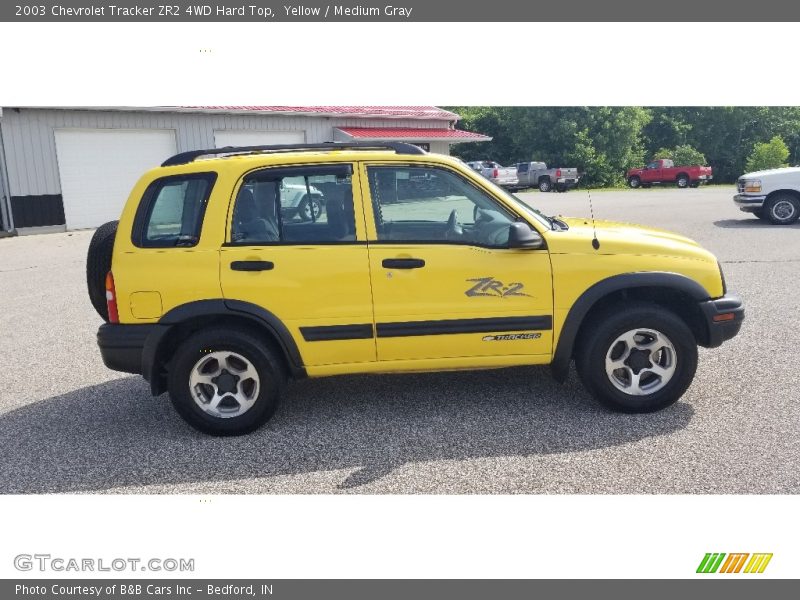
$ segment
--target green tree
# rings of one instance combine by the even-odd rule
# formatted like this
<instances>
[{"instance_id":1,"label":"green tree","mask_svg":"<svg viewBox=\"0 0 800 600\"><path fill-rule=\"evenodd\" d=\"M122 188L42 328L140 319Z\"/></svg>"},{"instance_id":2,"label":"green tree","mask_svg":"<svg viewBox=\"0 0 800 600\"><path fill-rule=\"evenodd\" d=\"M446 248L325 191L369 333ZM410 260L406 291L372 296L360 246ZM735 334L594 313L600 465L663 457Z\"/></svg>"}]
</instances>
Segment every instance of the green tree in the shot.
<instances>
[{"instance_id":1,"label":"green tree","mask_svg":"<svg viewBox=\"0 0 800 600\"><path fill-rule=\"evenodd\" d=\"M675 165L708 165L704 154L692 146L687 144L683 144L671 149L662 148L654 153L654 159L669 159L673 161Z\"/></svg>"},{"instance_id":2,"label":"green tree","mask_svg":"<svg viewBox=\"0 0 800 600\"><path fill-rule=\"evenodd\" d=\"M463 117L458 127L494 136L491 142L453 146L453 153L466 160L491 159L504 164L538 159L552 166L577 166L585 175L583 181L592 186L603 186L621 183L626 168L643 165L647 157L671 158L677 163L698 163L713 166L715 182L733 182L747 169L748 154L756 143L778 136L788 145L789 156L780 162L800 163L800 107L449 107Z\"/></svg>"},{"instance_id":3,"label":"green tree","mask_svg":"<svg viewBox=\"0 0 800 600\"><path fill-rule=\"evenodd\" d=\"M790 154L789 148L780 136L775 136L768 142L755 144L752 152L747 159L745 168L747 172L751 172L777 168L787 166L786 162Z\"/></svg>"},{"instance_id":4,"label":"green tree","mask_svg":"<svg viewBox=\"0 0 800 600\"><path fill-rule=\"evenodd\" d=\"M621 183L626 169L641 163L646 152L641 130L651 117L649 110L639 107L449 107L463 118L458 126L464 129L492 135L492 142L454 146L453 153L465 160L490 159L505 164L531 160L543 161L552 166L576 167L585 174L584 181L593 186L603 186Z\"/></svg>"}]
</instances>

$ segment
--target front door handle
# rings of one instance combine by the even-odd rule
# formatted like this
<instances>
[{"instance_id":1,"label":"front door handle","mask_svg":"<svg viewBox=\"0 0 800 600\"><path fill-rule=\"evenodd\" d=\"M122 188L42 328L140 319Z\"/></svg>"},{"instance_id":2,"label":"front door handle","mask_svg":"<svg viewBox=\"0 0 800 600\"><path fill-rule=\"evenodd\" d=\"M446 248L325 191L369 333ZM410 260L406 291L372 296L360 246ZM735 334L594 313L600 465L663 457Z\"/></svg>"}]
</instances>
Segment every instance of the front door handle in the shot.
<instances>
[{"instance_id":1,"label":"front door handle","mask_svg":"<svg viewBox=\"0 0 800 600\"><path fill-rule=\"evenodd\" d=\"M396 258L394 259L385 259L381 262L383 267L389 269L415 269L425 267L425 260L414 258Z\"/></svg>"},{"instance_id":2,"label":"front door handle","mask_svg":"<svg viewBox=\"0 0 800 600\"><path fill-rule=\"evenodd\" d=\"M231 270L238 271L246 271L251 272L272 270L275 264L269 261L253 260L244 260L242 261L233 261L230 265Z\"/></svg>"}]
</instances>

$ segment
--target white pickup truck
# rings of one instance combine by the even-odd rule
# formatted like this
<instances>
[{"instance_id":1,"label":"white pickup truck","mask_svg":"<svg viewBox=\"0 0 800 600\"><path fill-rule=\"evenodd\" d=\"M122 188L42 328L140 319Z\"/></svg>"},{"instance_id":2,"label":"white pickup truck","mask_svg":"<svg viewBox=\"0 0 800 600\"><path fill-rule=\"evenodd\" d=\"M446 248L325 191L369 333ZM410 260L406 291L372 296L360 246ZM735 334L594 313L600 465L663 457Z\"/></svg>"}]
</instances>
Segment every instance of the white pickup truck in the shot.
<instances>
[{"instance_id":1,"label":"white pickup truck","mask_svg":"<svg viewBox=\"0 0 800 600\"><path fill-rule=\"evenodd\" d=\"M746 174L740 177L737 182L737 193L734 197L734 202L742 211L752 213L760 219L779 225L788 225L797 221L800 216L800 167L791 167L760 171Z\"/></svg>"},{"instance_id":2,"label":"white pickup truck","mask_svg":"<svg viewBox=\"0 0 800 600\"><path fill-rule=\"evenodd\" d=\"M516 189L518 185L517 170L516 165L511 167L503 167L498 163L491 161L474 161L465 163L494 183L502 187L510 189Z\"/></svg>"}]
</instances>

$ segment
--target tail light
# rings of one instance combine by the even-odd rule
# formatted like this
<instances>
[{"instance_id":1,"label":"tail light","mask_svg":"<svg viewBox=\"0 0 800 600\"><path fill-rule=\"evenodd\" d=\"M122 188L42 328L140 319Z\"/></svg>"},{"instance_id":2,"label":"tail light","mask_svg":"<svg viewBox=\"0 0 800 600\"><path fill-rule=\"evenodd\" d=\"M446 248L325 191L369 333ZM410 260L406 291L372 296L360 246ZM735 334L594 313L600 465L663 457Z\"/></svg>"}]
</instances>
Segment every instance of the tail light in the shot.
<instances>
[{"instance_id":1,"label":"tail light","mask_svg":"<svg viewBox=\"0 0 800 600\"><path fill-rule=\"evenodd\" d=\"M499 171L496 167L493 171L493 176L494 178L498 178L499 174Z\"/></svg>"},{"instance_id":2,"label":"tail light","mask_svg":"<svg viewBox=\"0 0 800 600\"><path fill-rule=\"evenodd\" d=\"M560 178L561 176L561 171L562 170L558 169L556 171L556 177Z\"/></svg>"},{"instance_id":3,"label":"tail light","mask_svg":"<svg viewBox=\"0 0 800 600\"><path fill-rule=\"evenodd\" d=\"M108 311L108 319L110 323L119 323L119 317L116 296L115 285L113 275L110 270L107 274L105 282L107 307Z\"/></svg>"}]
</instances>

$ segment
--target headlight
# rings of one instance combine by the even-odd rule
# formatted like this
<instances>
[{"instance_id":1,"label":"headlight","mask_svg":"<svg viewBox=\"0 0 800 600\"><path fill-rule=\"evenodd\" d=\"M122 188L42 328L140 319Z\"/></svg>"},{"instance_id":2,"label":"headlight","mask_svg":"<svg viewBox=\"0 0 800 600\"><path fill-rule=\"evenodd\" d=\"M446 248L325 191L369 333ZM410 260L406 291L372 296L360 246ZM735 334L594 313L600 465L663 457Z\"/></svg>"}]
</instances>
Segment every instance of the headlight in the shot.
<instances>
[{"instance_id":1,"label":"headlight","mask_svg":"<svg viewBox=\"0 0 800 600\"><path fill-rule=\"evenodd\" d=\"M762 189L761 180L745 180L744 185L744 193L760 193Z\"/></svg>"}]
</instances>

